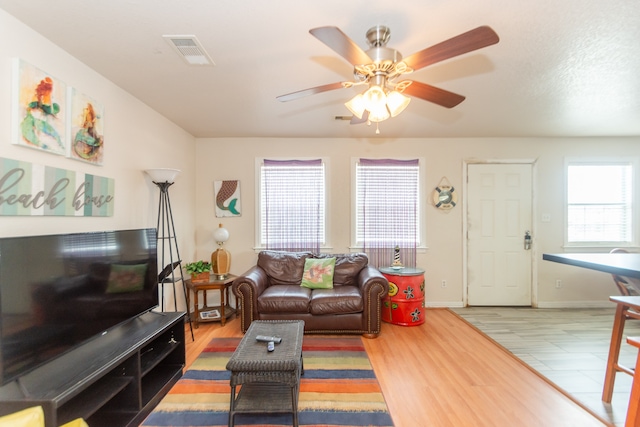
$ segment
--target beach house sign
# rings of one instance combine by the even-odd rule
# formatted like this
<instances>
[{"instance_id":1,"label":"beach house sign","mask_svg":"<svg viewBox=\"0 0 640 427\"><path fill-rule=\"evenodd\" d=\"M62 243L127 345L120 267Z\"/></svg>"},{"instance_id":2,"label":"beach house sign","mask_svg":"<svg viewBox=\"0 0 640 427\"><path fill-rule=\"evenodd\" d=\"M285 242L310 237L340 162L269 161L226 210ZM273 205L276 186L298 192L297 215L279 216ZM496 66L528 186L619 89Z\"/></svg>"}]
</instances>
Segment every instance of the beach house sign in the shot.
<instances>
[{"instance_id":1,"label":"beach house sign","mask_svg":"<svg viewBox=\"0 0 640 427\"><path fill-rule=\"evenodd\" d=\"M64 169L4 158L0 158L0 216L112 216L114 204L114 179Z\"/></svg>"}]
</instances>

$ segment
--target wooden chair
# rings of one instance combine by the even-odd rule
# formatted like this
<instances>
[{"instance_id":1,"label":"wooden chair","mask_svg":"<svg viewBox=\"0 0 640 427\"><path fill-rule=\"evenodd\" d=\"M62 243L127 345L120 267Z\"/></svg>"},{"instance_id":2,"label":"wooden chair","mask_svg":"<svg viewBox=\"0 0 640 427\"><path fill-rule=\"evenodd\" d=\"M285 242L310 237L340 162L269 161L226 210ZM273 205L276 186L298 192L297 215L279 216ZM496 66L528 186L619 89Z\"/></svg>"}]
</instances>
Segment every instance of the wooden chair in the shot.
<instances>
[{"instance_id":1,"label":"wooden chair","mask_svg":"<svg viewBox=\"0 0 640 427\"><path fill-rule=\"evenodd\" d=\"M640 280L633 278L612 274L613 279L622 297L610 297L611 301L617 304L612 333L603 390L602 400L607 403L611 403L615 379L616 372L624 372L634 377L635 372L634 368L621 365L618 362L620 349L622 342L625 323L627 319L636 319L640 320ZM617 248L610 250L610 253L628 253L626 249Z\"/></svg>"},{"instance_id":2,"label":"wooden chair","mask_svg":"<svg viewBox=\"0 0 640 427\"><path fill-rule=\"evenodd\" d=\"M624 326L627 319L640 319L640 296L611 296L610 301L616 303L616 311L614 316L614 320L605 376L602 398L602 402L611 403L616 373L623 372L633 376L634 372L634 368L623 366L618 363L619 355L623 337Z\"/></svg>"},{"instance_id":3,"label":"wooden chair","mask_svg":"<svg viewBox=\"0 0 640 427\"><path fill-rule=\"evenodd\" d=\"M640 378L634 374L633 383L629 401L625 425L625 427L636 427L640 426ZM628 337L627 342L631 345L640 349L640 337ZM637 358L635 369L635 373L640 373L640 357Z\"/></svg>"}]
</instances>

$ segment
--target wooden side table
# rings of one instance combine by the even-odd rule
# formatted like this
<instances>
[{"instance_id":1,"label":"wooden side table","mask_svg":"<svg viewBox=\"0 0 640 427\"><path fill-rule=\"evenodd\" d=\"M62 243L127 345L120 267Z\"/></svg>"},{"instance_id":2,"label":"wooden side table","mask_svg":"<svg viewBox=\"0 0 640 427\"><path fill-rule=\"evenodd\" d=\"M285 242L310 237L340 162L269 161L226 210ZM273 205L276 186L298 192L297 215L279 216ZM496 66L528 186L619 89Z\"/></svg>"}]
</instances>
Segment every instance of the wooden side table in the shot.
<instances>
[{"instance_id":1,"label":"wooden side table","mask_svg":"<svg viewBox=\"0 0 640 427\"><path fill-rule=\"evenodd\" d=\"M199 322L206 321L220 321L222 326L224 326L227 318L237 312L238 303L236 298L235 309L231 307L229 300L229 289L233 281L237 276L229 273L226 278L221 280L217 279L215 275L210 275L209 282L193 283L190 278L185 281L186 288L191 292L187 292L187 307L195 328L198 328ZM207 290L220 290L220 305L212 306L207 306ZM212 317L202 318L200 313L213 311L214 309L219 311L219 317ZM199 292L204 292L203 307L199 309L199 301L198 296ZM194 308L192 313L190 310L190 300L189 295L192 292L194 296Z\"/></svg>"}]
</instances>

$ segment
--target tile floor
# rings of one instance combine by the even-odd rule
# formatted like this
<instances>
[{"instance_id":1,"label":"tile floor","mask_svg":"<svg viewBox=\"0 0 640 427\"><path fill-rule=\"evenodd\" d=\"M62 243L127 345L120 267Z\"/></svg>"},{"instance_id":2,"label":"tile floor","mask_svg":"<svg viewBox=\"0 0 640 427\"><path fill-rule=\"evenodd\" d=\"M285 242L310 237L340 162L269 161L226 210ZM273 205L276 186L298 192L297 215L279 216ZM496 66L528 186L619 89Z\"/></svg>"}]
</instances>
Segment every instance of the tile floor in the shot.
<instances>
[{"instance_id":1,"label":"tile floor","mask_svg":"<svg viewBox=\"0 0 640 427\"><path fill-rule=\"evenodd\" d=\"M632 381L632 377L623 373L618 373L615 380L614 395L610 405L601 401L601 396L615 308L612 303L612 308L568 309L544 309L501 307L482 307L454 308L453 311L475 326L590 410L616 426L624 426L625 418ZM636 349L624 342L620 354L620 363L633 368L638 353ZM625 336L640 336L640 321L626 321Z\"/></svg>"}]
</instances>

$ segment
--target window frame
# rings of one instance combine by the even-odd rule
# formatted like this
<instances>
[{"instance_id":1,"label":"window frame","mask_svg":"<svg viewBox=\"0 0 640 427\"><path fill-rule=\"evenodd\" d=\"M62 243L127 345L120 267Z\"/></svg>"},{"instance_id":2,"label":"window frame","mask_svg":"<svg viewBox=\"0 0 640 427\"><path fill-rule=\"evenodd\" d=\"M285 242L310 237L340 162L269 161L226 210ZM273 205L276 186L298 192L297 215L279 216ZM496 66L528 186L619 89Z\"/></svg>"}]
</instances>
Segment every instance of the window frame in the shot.
<instances>
[{"instance_id":1,"label":"window frame","mask_svg":"<svg viewBox=\"0 0 640 427\"><path fill-rule=\"evenodd\" d=\"M265 160L288 161L299 160L303 161L316 160L320 159L324 167L324 191L325 195L324 206L324 235L323 242L320 246L321 250L325 250L330 249L329 240L331 235L330 210L330 187L328 186L330 170L329 158L318 156L309 157L301 156L291 157L271 156L255 157L255 203L256 209L255 222L254 251L258 252L266 249L266 245L262 241L262 176L261 169Z\"/></svg>"},{"instance_id":2,"label":"window frame","mask_svg":"<svg viewBox=\"0 0 640 427\"><path fill-rule=\"evenodd\" d=\"M640 190L637 180L639 160L637 157L568 157L564 159L564 186L563 221L564 247L573 249L588 248L600 249L623 248L637 248L639 245L638 239L640 222L639 221L640 206L638 205ZM631 203L632 210L630 222L631 230L631 242L613 241L600 242L594 241L574 242L570 242L568 234L569 220L569 166L600 166L623 165L621 164L631 165L631 182L632 186L631 197Z\"/></svg>"},{"instance_id":3,"label":"window frame","mask_svg":"<svg viewBox=\"0 0 640 427\"><path fill-rule=\"evenodd\" d=\"M419 252L423 252L427 249L426 239L427 235L426 224L426 209L428 196L425 191L426 187L425 183L426 175L425 158L414 156L386 156L382 157L364 156L351 157L351 232L351 240L350 249L354 251L359 251L363 250L363 242L357 242L357 234L357 166L358 162L361 158L365 158L375 160L381 159L406 160L413 160L418 159L418 205L418 214L417 214L419 230L419 241L416 248Z\"/></svg>"}]
</instances>

